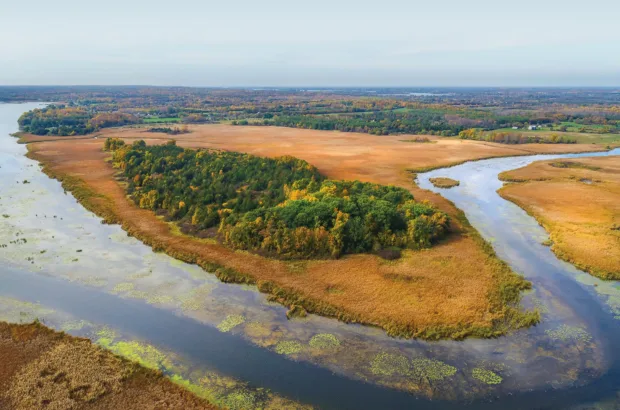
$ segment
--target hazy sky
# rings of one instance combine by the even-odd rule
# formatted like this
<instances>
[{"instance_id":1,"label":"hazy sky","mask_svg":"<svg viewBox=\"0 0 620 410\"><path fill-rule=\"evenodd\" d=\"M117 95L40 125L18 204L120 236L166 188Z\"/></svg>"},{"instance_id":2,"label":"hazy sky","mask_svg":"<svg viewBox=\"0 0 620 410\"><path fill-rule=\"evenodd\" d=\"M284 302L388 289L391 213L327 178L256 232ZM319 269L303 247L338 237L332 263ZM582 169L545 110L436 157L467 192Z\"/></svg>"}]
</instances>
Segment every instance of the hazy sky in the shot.
<instances>
[{"instance_id":1,"label":"hazy sky","mask_svg":"<svg viewBox=\"0 0 620 410\"><path fill-rule=\"evenodd\" d=\"M0 84L131 84L221 86L374 86L402 86L505 85L509 86L620 85L620 0L372 0L261 0L219 0L109 0L97 2L78 0L0 0Z\"/></svg>"}]
</instances>

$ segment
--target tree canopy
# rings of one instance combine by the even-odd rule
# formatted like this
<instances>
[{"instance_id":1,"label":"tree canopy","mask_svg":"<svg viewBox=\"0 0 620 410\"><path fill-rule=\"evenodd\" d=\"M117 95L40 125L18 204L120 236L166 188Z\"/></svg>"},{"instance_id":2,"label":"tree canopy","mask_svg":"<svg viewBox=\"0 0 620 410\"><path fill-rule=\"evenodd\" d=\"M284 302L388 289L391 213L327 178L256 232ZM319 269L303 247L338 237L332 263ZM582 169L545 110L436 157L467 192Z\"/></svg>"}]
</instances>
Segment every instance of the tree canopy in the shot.
<instances>
[{"instance_id":1,"label":"tree canopy","mask_svg":"<svg viewBox=\"0 0 620 410\"><path fill-rule=\"evenodd\" d=\"M115 166L121 169L128 182L128 193L138 206L166 215L170 220L177 221L185 231L196 234L211 233L228 246L283 258L311 258L338 257L343 254L377 251L394 247L416 249L429 247L447 233L449 218L429 204L416 202L410 192L401 188L361 182L330 180L321 175L316 168L304 161L293 157L263 158L247 154L219 151L182 149L172 141L164 145L148 146L142 140L126 146L110 138L105 147L114 151L113 158Z\"/></svg>"}]
</instances>

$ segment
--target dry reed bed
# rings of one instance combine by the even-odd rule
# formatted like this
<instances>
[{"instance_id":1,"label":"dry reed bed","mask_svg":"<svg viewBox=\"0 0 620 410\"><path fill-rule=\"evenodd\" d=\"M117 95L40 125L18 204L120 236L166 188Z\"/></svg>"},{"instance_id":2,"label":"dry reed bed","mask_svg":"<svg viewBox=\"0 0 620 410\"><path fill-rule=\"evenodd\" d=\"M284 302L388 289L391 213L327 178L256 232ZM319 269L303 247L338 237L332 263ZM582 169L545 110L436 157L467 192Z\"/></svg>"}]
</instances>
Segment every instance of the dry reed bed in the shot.
<instances>
[{"instance_id":1,"label":"dry reed bed","mask_svg":"<svg viewBox=\"0 0 620 410\"><path fill-rule=\"evenodd\" d=\"M537 161L525 167L500 174L500 179L513 182L504 186L498 191L502 197L515 203L532 215L549 232L553 251L561 258L594 275L603 279L620 279L620 157L584 158L561 160Z\"/></svg>"}]
</instances>

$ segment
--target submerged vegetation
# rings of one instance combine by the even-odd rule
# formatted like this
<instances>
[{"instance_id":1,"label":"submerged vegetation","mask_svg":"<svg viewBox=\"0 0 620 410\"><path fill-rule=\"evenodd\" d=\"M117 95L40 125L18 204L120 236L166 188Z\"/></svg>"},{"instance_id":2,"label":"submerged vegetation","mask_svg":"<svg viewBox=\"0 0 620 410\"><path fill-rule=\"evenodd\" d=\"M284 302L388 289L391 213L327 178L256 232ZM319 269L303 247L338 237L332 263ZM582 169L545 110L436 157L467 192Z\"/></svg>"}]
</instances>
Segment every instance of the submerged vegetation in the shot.
<instances>
[{"instance_id":1,"label":"submerged vegetation","mask_svg":"<svg viewBox=\"0 0 620 410\"><path fill-rule=\"evenodd\" d=\"M183 149L172 143L150 147L140 140L129 146L116 139L107 139L104 148L113 151L113 164L121 169L128 182L128 192L138 206L166 215L170 220L178 222L185 231L199 235L215 235L228 246L283 258L339 257L344 254L377 251L393 247L414 249L427 248L445 235L449 225L449 217L426 203L416 202L411 194L402 188L352 181L328 180L306 162L292 157L264 158L239 153Z\"/></svg>"},{"instance_id":2,"label":"submerged vegetation","mask_svg":"<svg viewBox=\"0 0 620 410\"><path fill-rule=\"evenodd\" d=\"M493 385L502 383L503 378L494 372L493 371L481 368L474 368L472 371L472 377L486 384Z\"/></svg>"},{"instance_id":3,"label":"submerged vegetation","mask_svg":"<svg viewBox=\"0 0 620 410\"><path fill-rule=\"evenodd\" d=\"M408 376L418 381L438 381L454 375L457 371L456 367L447 364L437 360L425 358L418 358L410 359L402 355L382 352L375 356L370 365L370 371L375 375L388 377L391 376Z\"/></svg>"}]
</instances>

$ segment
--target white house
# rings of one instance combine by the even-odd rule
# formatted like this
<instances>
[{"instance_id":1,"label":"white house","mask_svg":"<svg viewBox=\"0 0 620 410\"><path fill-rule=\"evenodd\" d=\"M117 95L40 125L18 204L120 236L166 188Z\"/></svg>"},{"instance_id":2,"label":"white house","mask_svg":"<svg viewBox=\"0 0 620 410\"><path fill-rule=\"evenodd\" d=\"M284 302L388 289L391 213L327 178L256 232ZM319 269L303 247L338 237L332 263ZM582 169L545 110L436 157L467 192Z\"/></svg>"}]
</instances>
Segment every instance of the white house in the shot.
<instances>
[{"instance_id":1,"label":"white house","mask_svg":"<svg viewBox=\"0 0 620 410\"><path fill-rule=\"evenodd\" d=\"M537 126L535 125L529 125L528 130L536 130L537 128Z\"/></svg>"}]
</instances>

